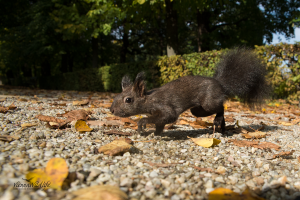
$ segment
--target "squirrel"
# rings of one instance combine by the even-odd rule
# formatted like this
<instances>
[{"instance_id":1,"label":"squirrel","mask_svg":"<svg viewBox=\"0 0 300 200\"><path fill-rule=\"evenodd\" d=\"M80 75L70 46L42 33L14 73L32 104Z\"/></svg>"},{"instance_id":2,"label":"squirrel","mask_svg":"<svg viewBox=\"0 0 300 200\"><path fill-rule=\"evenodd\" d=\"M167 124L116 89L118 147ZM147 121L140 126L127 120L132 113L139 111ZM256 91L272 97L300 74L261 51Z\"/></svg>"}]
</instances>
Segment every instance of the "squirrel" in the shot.
<instances>
[{"instance_id":1,"label":"squirrel","mask_svg":"<svg viewBox=\"0 0 300 200\"><path fill-rule=\"evenodd\" d=\"M181 77L162 86L148 91L146 90L145 73L143 72L138 73L133 83L127 75L123 76L121 84L122 88L122 92L114 98L110 111L115 115L121 117L127 117L139 114L150 114L149 118L143 118L138 121L138 127L137 131L141 132L143 128L146 128L146 124L156 124L155 136L161 134L166 124L174 123L178 118L180 114L189 109L194 116L199 117L204 117L216 114L213 124L215 131L215 127L220 127L223 135L225 133L224 104L227 98L238 96L237 97L252 108L259 106L270 93L270 88L265 78L267 71L265 66L262 62L252 50L245 48L235 48L222 55L219 63L218 63L213 77L205 77L197 75L192 75Z\"/></svg>"}]
</instances>

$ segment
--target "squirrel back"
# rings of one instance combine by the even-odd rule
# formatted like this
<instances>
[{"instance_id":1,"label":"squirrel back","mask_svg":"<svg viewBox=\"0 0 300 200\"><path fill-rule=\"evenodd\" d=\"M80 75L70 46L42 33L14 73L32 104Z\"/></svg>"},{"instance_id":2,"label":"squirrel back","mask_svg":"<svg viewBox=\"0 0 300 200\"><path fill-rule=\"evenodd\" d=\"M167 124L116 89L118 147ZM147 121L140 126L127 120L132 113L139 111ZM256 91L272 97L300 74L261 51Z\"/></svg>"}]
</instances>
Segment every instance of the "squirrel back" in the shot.
<instances>
[{"instance_id":1,"label":"squirrel back","mask_svg":"<svg viewBox=\"0 0 300 200\"><path fill-rule=\"evenodd\" d=\"M217 65L215 73L213 77L221 84L224 89L224 93L229 97L238 96L242 101L250 106L259 105L268 96L270 92L270 88L265 79L267 72L266 68L258 57L253 50L248 49L244 48L236 48L231 50L222 56L220 61Z\"/></svg>"}]
</instances>

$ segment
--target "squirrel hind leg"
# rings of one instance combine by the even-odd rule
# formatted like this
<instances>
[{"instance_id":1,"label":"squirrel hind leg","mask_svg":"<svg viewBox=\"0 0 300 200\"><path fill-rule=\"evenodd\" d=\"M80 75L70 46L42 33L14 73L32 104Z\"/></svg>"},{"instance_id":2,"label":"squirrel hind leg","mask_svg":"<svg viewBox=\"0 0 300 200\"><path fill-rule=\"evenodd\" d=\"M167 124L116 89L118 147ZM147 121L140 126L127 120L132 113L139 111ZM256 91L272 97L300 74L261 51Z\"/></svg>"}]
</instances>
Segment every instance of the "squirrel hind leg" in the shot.
<instances>
[{"instance_id":1,"label":"squirrel hind leg","mask_svg":"<svg viewBox=\"0 0 300 200\"><path fill-rule=\"evenodd\" d=\"M163 131L165 126L165 124L154 124L156 125L156 129L154 133L154 135L157 135L155 136L160 135L164 132Z\"/></svg>"},{"instance_id":2,"label":"squirrel hind leg","mask_svg":"<svg viewBox=\"0 0 300 200\"><path fill-rule=\"evenodd\" d=\"M217 113L216 118L215 116L214 123L213 121L214 126L222 128L221 129L222 134L226 133L225 132L225 123L224 114L224 110L223 112Z\"/></svg>"}]
</instances>

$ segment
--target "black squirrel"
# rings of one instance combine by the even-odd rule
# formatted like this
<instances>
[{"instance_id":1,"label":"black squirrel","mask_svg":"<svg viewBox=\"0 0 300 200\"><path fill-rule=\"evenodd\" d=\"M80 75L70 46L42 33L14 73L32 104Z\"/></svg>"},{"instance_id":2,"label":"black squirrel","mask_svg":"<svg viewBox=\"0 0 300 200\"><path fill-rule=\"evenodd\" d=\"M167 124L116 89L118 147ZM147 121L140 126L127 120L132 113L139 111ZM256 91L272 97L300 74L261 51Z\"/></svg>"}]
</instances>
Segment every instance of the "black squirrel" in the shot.
<instances>
[{"instance_id":1,"label":"black squirrel","mask_svg":"<svg viewBox=\"0 0 300 200\"><path fill-rule=\"evenodd\" d=\"M115 115L121 117L127 117L139 114L150 114L149 118L142 118L138 123L138 132L142 131L143 126L145 128L147 124L156 124L156 129L155 134L162 134L165 125L176 121L181 113L190 108L191 113L197 117L204 117L216 114L213 124L217 127L221 126L222 134L225 130L224 109L223 104L226 98L237 96L245 103L253 107L255 107L263 102L264 98L268 96L270 88L265 79L267 72L266 68L261 61L253 51L245 48L234 48L222 56L220 61L217 65L213 78L200 76L185 76L177 79L157 88L147 91L145 83L145 76L144 72L138 73L134 82L130 80L129 76L125 75L122 80L122 93L115 97L110 110Z\"/></svg>"}]
</instances>

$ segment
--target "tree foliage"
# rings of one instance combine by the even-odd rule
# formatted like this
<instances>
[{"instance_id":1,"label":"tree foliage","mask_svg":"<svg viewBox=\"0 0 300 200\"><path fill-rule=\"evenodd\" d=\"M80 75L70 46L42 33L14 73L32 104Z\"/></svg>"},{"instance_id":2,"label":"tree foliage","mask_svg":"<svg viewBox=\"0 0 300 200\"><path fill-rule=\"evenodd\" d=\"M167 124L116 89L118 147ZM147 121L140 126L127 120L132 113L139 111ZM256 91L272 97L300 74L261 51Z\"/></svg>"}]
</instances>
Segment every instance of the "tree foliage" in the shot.
<instances>
[{"instance_id":1,"label":"tree foliage","mask_svg":"<svg viewBox=\"0 0 300 200\"><path fill-rule=\"evenodd\" d=\"M45 0L35 1L21 0L17 1L0 1L0 75L9 78L50 76L80 70L91 67L95 68L114 63L124 63L149 60L166 55L185 54L225 48L241 45L252 47L270 42L274 33L281 33L288 37L292 37L294 33L294 27L299 25L299 2L295 0L276 0L272 1L266 0L216 0L212 1L200 0L188 0L184 1L172 0L79 0L75 1L57 0L49 1Z\"/></svg>"}]
</instances>

